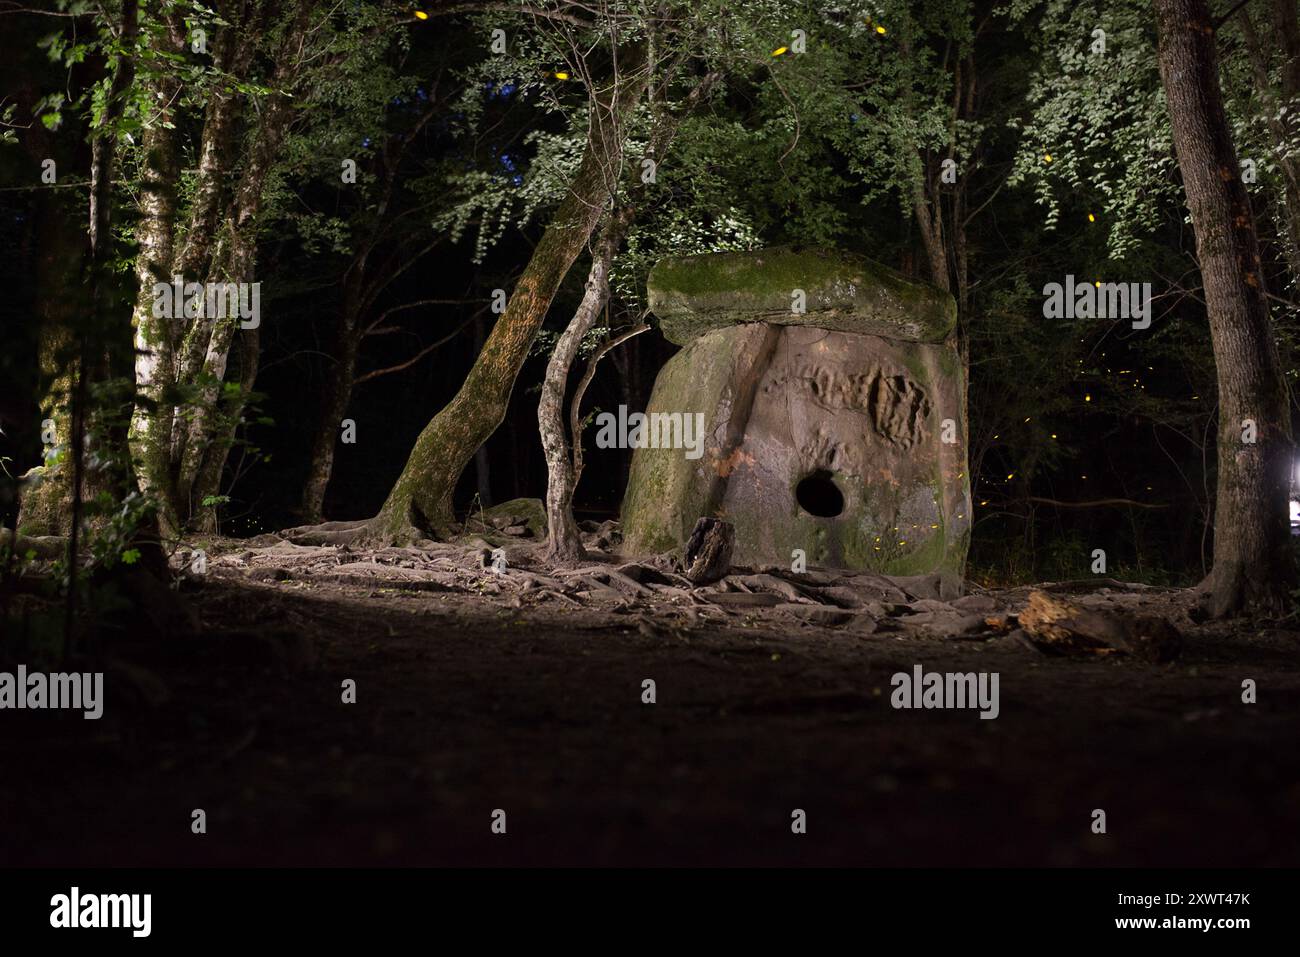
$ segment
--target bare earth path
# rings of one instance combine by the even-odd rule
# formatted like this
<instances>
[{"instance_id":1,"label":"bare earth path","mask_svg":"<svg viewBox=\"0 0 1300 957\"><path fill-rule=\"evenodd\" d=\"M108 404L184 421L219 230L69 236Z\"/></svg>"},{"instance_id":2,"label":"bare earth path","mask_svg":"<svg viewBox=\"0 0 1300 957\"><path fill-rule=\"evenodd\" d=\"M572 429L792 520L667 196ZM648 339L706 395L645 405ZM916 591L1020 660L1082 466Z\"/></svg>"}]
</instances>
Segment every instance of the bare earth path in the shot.
<instances>
[{"instance_id":1,"label":"bare earth path","mask_svg":"<svg viewBox=\"0 0 1300 957\"><path fill-rule=\"evenodd\" d=\"M1171 591L1097 598L1168 616L1185 634L1185 650L1177 662L1159 666L1124 657L1051 658L1008 636L938 637L952 616L910 594L841 613L793 609L768 599L719 599L663 583L653 589L592 573L561 581L519 548L505 577L466 565L474 549L432 560L433 552L357 555L285 545L244 550L235 542L189 590L207 632L136 671L116 663L109 673L105 718L21 711L6 714L5 777L0 783L0 863L9 865L394 864L1297 865L1300 857L1300 634L1192 625ZM982 721L976 711L894 710L889 677L920 663L927 671L999 672L1000 717ZM1026 602L1021 590L982 596L1012 613ZM807 834L791 834L791 811L807 812ZM194 808L207 812L207 834L190 833ZM1106 811L1108 834L1091 833L1092 811ZM493 810L506 810L507 834L491 834ZM1258 684L1258 704L1241 703L1245 678ZM356 680L357 703L341 703L341 682ZM657 703L642 704L642 681L656 682Z\"/></svg>"}]
</instances>

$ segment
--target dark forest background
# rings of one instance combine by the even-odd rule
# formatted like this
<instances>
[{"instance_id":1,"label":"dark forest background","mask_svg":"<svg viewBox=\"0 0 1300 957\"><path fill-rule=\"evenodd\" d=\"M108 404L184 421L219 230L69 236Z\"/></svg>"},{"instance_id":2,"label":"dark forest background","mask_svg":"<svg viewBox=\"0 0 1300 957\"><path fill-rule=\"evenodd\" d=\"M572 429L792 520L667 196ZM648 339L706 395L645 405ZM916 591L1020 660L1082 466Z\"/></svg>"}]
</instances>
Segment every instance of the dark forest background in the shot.
<instances>
[{"instance_id":1,"label":"dark forest background","mask_svg":"<svg viewBox=\"0 0 1300 957\"><path fill-rule=\"evenodd\" d=\"M721 73L705 101L689 109L626 243L602 329L631 324L643 311L644 273L660 254L793 243L839 244L918 277L932 280L935 224L970 361L970 454L976 512L970 574L981 581L1023 581L1087 576L1092 547L1106 546L1115 578L1171 583L1198 581L1210 567L1215 476L1216 385L1209 327L1156 58L1156 25L1146 2L994 3L941 0L919 4L756 3L695 5L680 32L719 30L693 74ZM328 68L312 60L268 179L256 226L256 279L264 283L257 375L211 510L220 533L244 537L318 518L363 519L380 511L422 429L455 396L492 326L494 289L511 290L541 237L585 138L589 105L584 83L557 57L557 24L498 5L481 13L358 2L330 5L301 0L273 7L235 40L255 47L238 95L267 109L282 21L302 9L325 24ZM91 122L113 30L93 13L49 17L0 9L0 87L8 140L0 149L0 258L6 278L0 370L4 524L14 525L18 476L42 462L41 409L53 376L42 358L51 300L76 291L85 236ZM1254 0L1219 29L1222 86L1240 156L1251 161L1249 187L1285 378L1294 381L1300 146L1292 113L1296 45L1283 4ZM456 511L545 492L547 473L537 428L538 395L549 350L579 304L590 258L585 252L564 279L510 397L507 415L455 487ZM357 428L356 444L336 444L320 517L303 512L318 430L339 434L326 402L340 363L339 321L359 247L405 268L378 290L360 320L383 331L361 341L355 369L359 381L344 407ZM1154 285L1152 328L1133 331L1125 320L1045 320L1042 288L1068 276ZM644 408L657 371L675 350L652 328L601 361L585 409ZM123 123L111 271L123 301L133 298L144 120ZM221 80L201 71L212 58L184 49L148 68L187 83L174 119L183 140L181 181L188 190L204 111ZM578 519L616 516L631 452L589 447L575 503ZM144 16L202 23L206 7L144 3ZM255 129L232 127L230 175L237 176ZM58 184L40 183L42 159L57 160ZM585 48L592 73L605 69L608 51ZM258 4L215 3L233 21ZM359 184L340 182L340 163L356 160ZM506 29L508 53L492 53L492 30ZM804 53L789 48L794 29L807 32ZM77 14L76 5L49 3L52 12Z\"/></svg>"}]
</instances>

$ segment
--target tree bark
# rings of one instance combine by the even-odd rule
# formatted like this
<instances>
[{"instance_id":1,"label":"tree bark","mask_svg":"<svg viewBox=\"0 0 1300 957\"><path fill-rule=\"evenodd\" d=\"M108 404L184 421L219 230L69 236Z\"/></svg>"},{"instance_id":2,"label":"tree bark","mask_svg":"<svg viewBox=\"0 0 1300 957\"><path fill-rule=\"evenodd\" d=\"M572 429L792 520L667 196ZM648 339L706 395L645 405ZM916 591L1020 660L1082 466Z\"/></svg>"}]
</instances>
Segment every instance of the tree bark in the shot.
<instances>
[{"instance_id":1,"label":"tree bark","mask_svg":"<svg viewBox=\"0 0 1300 957\"><path fill-rule=\"evenodd\" d=\"M1159 64L1168 102L1173 138L1195 233L1217 371L1219 400L1218 473L1213 569L1203 586L1209 591L1208 611L1217 618L1244 611L1272 614L1284 609L1295 576L1289 541L1288 492L1293 453L1288 400L1270 324L1257 238L1248 198L1223 107L1212 22L1205 0L1155 0ZM1255 422L1257 433L1254 443L1242 440L1247 420Z\"/></svg>"},{"instance_id":2,"label":"tree bark","mask_svg":"<svg viewBox=\"0 0 1300 957\"><path fill-rule=\"evenodd\" d=\"M548 477L546 502L548 529L547 557L562 561L575 561L586 557L572 510L572 501L580 474L573 455L573 445L581 441L579 433L568 437L565 424L564 403L570 369L584 337L595 325L609 299L609 269L629 218L624 209L608 219L601 231L595 247L583 297L572 318L560 337L548 362L538 408L539 431L547 464Z\"/></svg>"},{"instance_id":3,"label":"tree bark","mask_svg":"<svg viewBox=\"0 0 1300 957\"><path fill-rule=\"evenodd\" d=\"M209 328L207 352L200 376L200 401L191 422L181 461L179 484L182 495L188 492L189 514L194 517L206 497L219 493L221 475L258 370L260 327L240 329L238 318L196 319L196 323ZM209 270L215 281L252 283L256 270L256 231L267 182L292 118L289 96L277 92L263 109L250 160L236 189L226 227L228 241L221 271ZM229 357L237 330L240 337L238 390L223 391ZM293 67L284 65L292 60L286 53L275 76L277 85L288 85ZM305 28L305 15L311 4L303 2L293 33L300 34ZM202 526L211 529L211 510L197 514Z\"/></svg>"},{"instance_id":4,"label":"tree bark","mask_svg":"<svg viewBox=\"0 0 1300 957\"><path fill-rule=\"evenodd\" d=\"M114 128L125 113L125 103L135 81L134 58L125 57L112 76L100 125L93 133L89 204L89 254L85 262L90 300L91 327L82 331L80 356L74 372L71 416L73 476L72 519L69 540L70 556L76 556L84 476L91 492L106 491L118 502L139 489L129 455L129 426L119 421L113 409L89 408L87 390L89 383L108 385L125 384L133 406L133 340L130 325L121 309L111 270L113 179L117 163L118 131ZM119 37L125 47L133 43L140 32L138 0L123 0ZM90 415L98 419L95 425L104 454L96 456L96 467L83 470L86 430Z\"/></svg>"},{"instance_id":5,"label":"tree bark","mask_svg":"<svg viewBox=\"0 0 1300 957\"><path fill-rule=\"evenodd\" d=\"M479 508L487 508L494 505L491 490L491 481L490 458L486 443L482 443L476 451L474 457ZM485 328L486 324L485 319L481 316L474 320L474 339L475 355L481 350L486 338Z\"/></svg>"},{"instance_id":6,"label":"tree bark","mask_svg":"<svg viewBox=\"0 0 1300 957\"><path fill-rule=\"evenodd\" d=\"M924 181L916 183L914 201L914 214L919 227L927 258L932 283L945 291L951 291L951 283L947 249L943 232L943 219L938 192L930 189L928 172L922 160L922 176Z\"/></svg>"},{"instance_id":7,"label":"tree bark","mask_svg":"<svg viewBox=\"0 0 1300 957\"><path fill-rule=\"evenodd\" d=\"M217 84L206 107L199 145L195 185L186 215L181 217L177 193L180 149L177 130L166 128L185 84L176 74L160 77L149 98L165 111L143 130L145 159L137 238L141 247L135 270L139 285L135 307L135 384L139 398L131 436L144 487L158 507L166 530L174 535L198 522L211 528L212 512L201 507L202 499L219 491L222 471L257 370L258 331L244 329L236 351L238 389L227 394L223 389L229 358L236 339L237 318L194 317L153 318L152 284L180 276L183 282L251 282L254 272L257 221L265 186L292 116L285 91L293 85L304 55L304 41L315 0L296 0L291 18L284 21L271 84L274 90L256 117L253 144L238 183L231 183L245 95ZM214 36L213 63L231 81L249 79L274 13L271 8L240 5L225 11L230 23ZM171 15L156 41L166 53L183 52L187 34L183 20ZM187 401L191 414L179 414L177 388L196 387L198 396Z\"/></svg>"},{"instance_id":8,"label":"tree bark","mask_svg":"<svg viewBox=\"0 0 1300 957\"><path fill-rule=\"evenodd\" d=\"M78 354L77 324L84 311L83 278L86 234L83 207L63 190L44 190L38 193L34 221L36 256L35 265L35 288L42 291L35 304L39 323L40 417L55 424L54 448L62 451L22 476L17 529L31 535L46 536L67 535L70 525L71 501L70 422L72 377ZM34 166L47 158L57 159L59 168L70 168L73 158L60 152L56 138L40 123L32 123L19 138ZM26 111L37 94L24 91L22 106Z\"/></svg>"},{"instance_id":9,"label":"tree bark","mask_svg":"<svg viewBox=\"0 0 1300 957\"><path fill-rule=\"evenodd\" d=\"M378 516L367 531L368 540L387 542L406 542L440 533L453 523L452 497L457 481L472 456L503 421L514 382L559 286L608 207L618 181L623 151L623 120L642 95L647 82L644 71L636 67L633 75L620 83L609 104L596 104L583 158L565 199L539 242L508 303L456 396L423 430Z\"/></svg>"},{"instance_id":10,"label":"tree bark","mask_svg":"<svg viewBox=\"0 0 1300 957\"><path fill-rule=\"evenodd\" d=\"M360 270L356 269L346 282L344 300L340 313L335 351L336 365L325 387L325 398L314 436L307 480L304 490L301 508L304 523L313 524L322 521L324 497L331 476L336 447L340 437L340 426L351 400L355 379L360 336L358 328L359 282Z\"/></svg>"},{"instance_id":11,"label":"tree bark","mask_svg":"<svg viewBox=\"0 0 1300 957\"><path fill-rule=\"evenodd\" d=\"M634 183L614 213L606 220L594 249L583 300L557 343L548 365L539 404L539 428L548 468L547 504L549 537L548 558L571 562L586 557L573 514L572 501L583 467L579 405L588 379L583 380L573 401L567 440L562 404L570 370L584 336L593 328L602 310L606 310L610 298L609 277L612 261L634 219L634 208L641 200L646 185L644 180ZM712 89L720 75L713 73L704 76L687 97L681 114L665 114L651 132L644 156L662 163L685 117ZM593 356L589 375L600 354Z\"/></svg>"},{"instance_id":12,"label":"tree bark","mask_svg":"<svg viewBox=\"0 0 1300 957\"><path fill-rule=\"evenodd\" d=\"M260 355L260 326L239 329L239 369L235 389L225 390L226 370L239 319L199 319L196 326L208 329L206 354L199 377L201 398L192 420L180 459L180 491L188 494L190 524L208 532L215 529L216 509L203 509L202 502L220 492L222 475L258 371ZM315 6L314 0L298 0L292 16L286 23L270 84L275 91L262 108L248 161L234 190L223 231L227 241L221 255L214 255L208 274L212 280L251 284L256 274L257 230L266 188L294 115L290 91L307 52L306 37Z\"/></svg>"},{"instance_id":13,"label":"tree bark","mask_svg":"<svg viewBox=\"0 0 1300 957\"><path fill-rule=\"evenodd\" d=\"M134 310L135 380L138 402L132 424L132 449L139 466L138 472L142 490L154 501L163 533L174 536L178 526L178 510L169 452L174 410L170 393L176 382L175 355L179 329L176 319L153 316L153 284L172 281L179 167L172 104L177 100L181 85L174 74L164 74L149 85L149 101L158 104L160 112L142 132L143 161L140 182L139 219L134 230L139 250L136 259L137 296ZM156 35L154 42L163 46L163 53L177 53L183 46L184 32L173 29Z\"/></svg>"}]
</instances>

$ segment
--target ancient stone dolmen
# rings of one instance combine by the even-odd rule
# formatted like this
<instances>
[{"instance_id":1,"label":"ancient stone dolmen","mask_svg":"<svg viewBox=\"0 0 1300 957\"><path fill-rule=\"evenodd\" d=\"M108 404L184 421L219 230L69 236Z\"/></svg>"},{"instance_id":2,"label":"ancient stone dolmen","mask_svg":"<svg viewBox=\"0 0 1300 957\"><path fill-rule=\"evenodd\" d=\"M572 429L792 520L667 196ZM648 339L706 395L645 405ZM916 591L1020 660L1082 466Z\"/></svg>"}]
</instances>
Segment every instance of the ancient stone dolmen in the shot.
<instances>
[{"instance_id":1,"label":"ancient stone dolmen","mask_svg":"<svg viewBox=\"0 0 1300 957\"><path fill-rule=\"evenodd\" d=\"M649 301L667 339L685 347L664 366L656 381L647 414L704 415L703 451L641 446L634 455L622 517L626 551L655 552L681 548L700 517L718 517L735 525L735 562L750 565L819 565L902 575L933 574L955 585L963 573L972 517L967 467L964 370L953 340L957 309L950 295L855 254L835 250L782 247L753 251L708 254L660 261L649 275Z\"/></svg>"}]
</instances>

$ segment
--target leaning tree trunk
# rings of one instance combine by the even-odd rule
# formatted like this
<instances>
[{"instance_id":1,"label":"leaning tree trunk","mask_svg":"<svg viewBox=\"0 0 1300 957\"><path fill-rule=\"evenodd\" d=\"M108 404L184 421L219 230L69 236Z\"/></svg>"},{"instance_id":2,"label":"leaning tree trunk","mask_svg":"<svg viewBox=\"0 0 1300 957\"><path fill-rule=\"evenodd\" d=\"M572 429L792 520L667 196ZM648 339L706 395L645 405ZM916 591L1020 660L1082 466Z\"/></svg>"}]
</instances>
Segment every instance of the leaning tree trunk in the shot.
<instances>
[{"instance_id":1,"label":"leaning tree trunk","mask_svg":"<svg viewBox=\"0 0 1300 957\"><path fill-rule=\"evenodd\" d=\"M1195 233L1217 371L1219 400L1218 475L1213 568L1207 581L1210 613L1219 618L1242 610L1272 613L1284 607L1295 572L1289 545L1287 497L1293 448L1287 396L1269 320L1261 263L1251 209L1224 111L1218 75L1214 29L1205 0L1155 0L1160 70L1168 101L1173 137Z\"/></svg>"},{"instance_id":2,"label":"leaning tree trunk","mask_svg":"<svg viewBox=\"0 0 1300 957\"><path fill-rule=\"evenodd\" d=\"M546 504L549 535L547 557L564 561L574 561L586 557L572 510L572 502L579 475L572 449L582 439L579 433L567 437L564 419L564 400L570 369L585 335L592 329L609 299L609 272L614 253L621 240L627 217L621 213L610 218L602 229L595 248L583 297L573 317L557 342L547 366L538 409L540 435L547 463L548 477Z\"/></svg>"},{"instance_id":3,"label":"leaning tree trunk","mask_svg":"<svg viewBox=\"0 0 1300 957\"><path fill-rule=\"evenodd\" d=\"M491 492L490 459L486 444L481 444L474 455L477 488L478 492L478 504L480 508L488 508L494 505ZM482 349L486 336L485 329L486 323L484 318L480 316L474 320L474 346L476 355Z\"/></svg>"},{"instance_id":4,"label":"leaning tree trunk","mask_svg":"<svg viewBox=\"0 0 1300 957\"><path fill-rule=\"evenodd\" d=\"M472 456L503 421L515 380L559 286L610 203L619 175L623 149L623 119L645 91L645 73L638 70L635 78L625 82L610 104L595 109L583 159L558 211L539 242L508 303L458 393L423 430L385 503L364 537L377 542L406 542L438 533L453 523L452 496L458 480Z\"/></svg>"}]
</instances>

